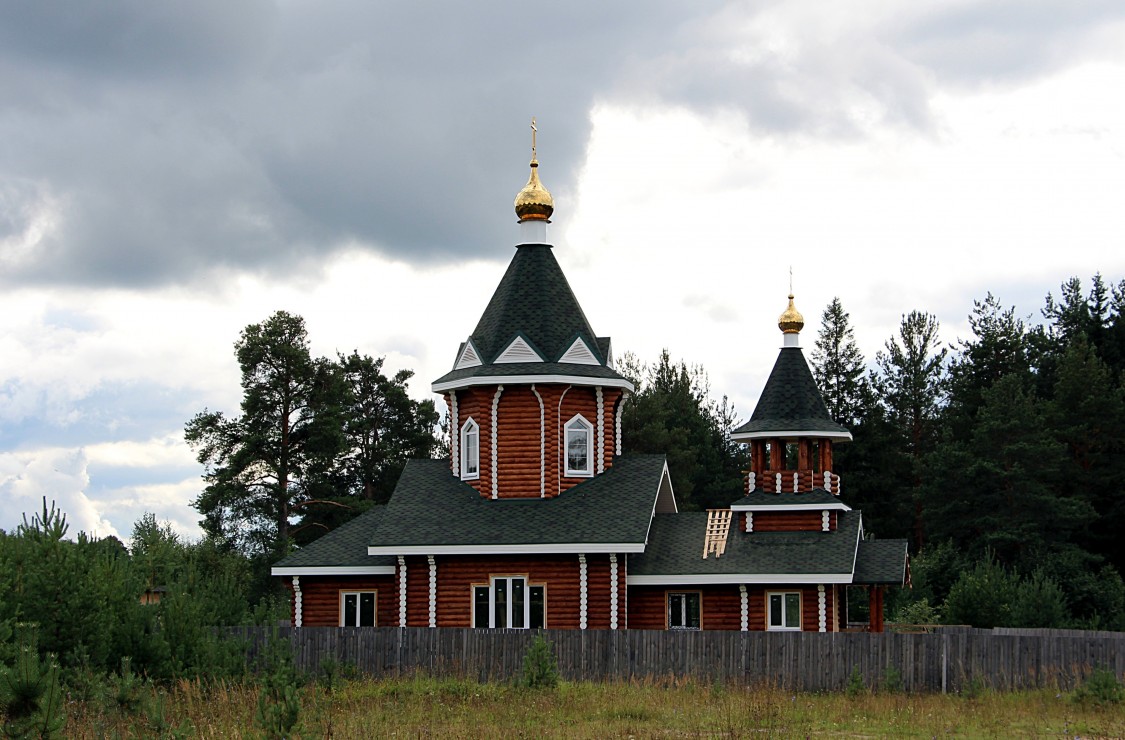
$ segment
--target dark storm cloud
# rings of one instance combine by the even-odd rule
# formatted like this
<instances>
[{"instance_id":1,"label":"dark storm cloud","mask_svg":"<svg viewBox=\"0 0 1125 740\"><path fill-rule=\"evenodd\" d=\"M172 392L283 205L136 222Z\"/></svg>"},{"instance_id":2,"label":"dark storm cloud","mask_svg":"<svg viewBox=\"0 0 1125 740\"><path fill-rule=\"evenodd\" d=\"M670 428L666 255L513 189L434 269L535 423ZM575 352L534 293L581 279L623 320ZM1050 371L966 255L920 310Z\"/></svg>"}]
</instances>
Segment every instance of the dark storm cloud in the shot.
<instances>
[{"instance_id":1,"label":"dark storm cloud","mask_svg":"<svg viewBox=\"0 0 1125 740\"><path fill-rule=\"evenodd\" d=\"M861 137L872 121L929 129L930 68L953 75L963 27L1006 31L1002 16L969 10L919 15L875 27L875 38L838 33L803 40L800 21L791 23L796 48L773 50L772 23L753 23L770 5L618 1L545 5L447 2L266 3L163 3L118 1L95 3L9 3L0 8L0 282L112 285L201 284L223 271L307 272L331 252L354 244L413 262L507 255L515 233L511 199L526 179L530 115L539 117L541 174L556 195L562 221L588 136L590 107L599 100L734 110L756 129L771 134ZM1050 30L1047 13L1038 11L1013 32L1025 46ZM1075 11L1073 39L1101 17Z\"/></svg>"},{"instance_id":2,"label":"dark storm cloud","mask_svg":"<svg viewBox=\"0 0 1125 740\"><path fill-rule=\"evenodd\" d=\"M505 254L515 233L510 201L526 179L530 115L538 115L543 179L561 195L570 191L588 133L590 104L625 56L642 53L679 20L679 8L649 4L642 15L623 3L545 8L526 5L383 3L285 5L193 4L174 10L142 2L98 5L71 13L69 4L5 6L0 20L0 184L1 202L0 281L136 285L191 281L228 268L287 271L307 268L329 252L355 242L410 261ZM51 215L36 223L28 213Z\"/></svg>"}]
</instances>

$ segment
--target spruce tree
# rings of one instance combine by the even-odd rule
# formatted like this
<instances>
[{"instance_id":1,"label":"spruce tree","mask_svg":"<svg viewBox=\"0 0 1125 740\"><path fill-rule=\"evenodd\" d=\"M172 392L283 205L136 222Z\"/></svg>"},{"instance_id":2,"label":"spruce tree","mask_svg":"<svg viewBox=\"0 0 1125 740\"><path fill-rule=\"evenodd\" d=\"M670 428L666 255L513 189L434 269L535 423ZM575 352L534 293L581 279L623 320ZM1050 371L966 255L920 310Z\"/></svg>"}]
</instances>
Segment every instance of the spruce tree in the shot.
<instances>
[{"instance_id":1,"label":"spruce tree","mask_svg":"<svg viewBox=\"0 0 1125 740\"><path fill-rule=\"evenodd\" d=\"M890 439L906 457L907 479L899 480L898 507L909 506L912 511L912 527L915 547L921 548L925 540L923 501L919 490L924 474L922 458L935 447L938 436L938 419L946 394L946 348L940 346L938 335L939 324L935 316L916 311L903 316L898 335L889 339L875 358L878 371L873 380L876 393L895 438Z\"/></svg>"},{"instance_id":2,"label":"spruce tree","mask_svg":"<svg viewBox=\"0 0 1125 740\"><path fill-rule=\"evenodd\" d=\"M864 358L857 345L849 314L844 310L838 297L834 297L822 314L821 325L812 354L813 374L829 412L835 421L849 428L854 427L862 417L869 395L866 385Z\"/></svg>"}]
</instances>

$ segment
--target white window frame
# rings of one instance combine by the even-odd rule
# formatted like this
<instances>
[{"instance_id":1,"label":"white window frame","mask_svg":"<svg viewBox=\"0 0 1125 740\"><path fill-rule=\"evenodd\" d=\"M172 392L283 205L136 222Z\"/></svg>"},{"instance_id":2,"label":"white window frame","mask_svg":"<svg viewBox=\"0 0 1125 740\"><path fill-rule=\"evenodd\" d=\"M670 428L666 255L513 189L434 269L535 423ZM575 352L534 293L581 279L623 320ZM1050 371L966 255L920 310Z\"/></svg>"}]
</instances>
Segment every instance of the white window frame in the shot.
<instances>
[{"instance_id":1,"label":"white window frame","mask_svg":"<svg viewBox=\"0 0 1125 740\"><path fill-rule=\"evenodd\" d=\"M677 591L675 592L666 592L666 625L669 630L684 631L696 631L702 628L702 593L698 591ZM689 611L688 602L693 596L697 603L696 612L699 624L692 626L687 624ZM673 597L682 597L680 604L680 611L681 625L674 627L672 617Z\"/></svg>"},{"instance_id":2,"label":"white window frame","mask_svg":"<svg viewBox=\"0 0 1125 740\"><path fill-rule=\"evenodd\" d=\"M473 418L469 417L460 429L460 476L462 480L475 480L480 478L480 428ZM471 447L468 443L469 438L474 438L474 443Z\"/></svg>"},{"instance_id":3,"label":"white window frame","mask_svg":"<svg viewBox=\"0 0 1125 740\"><path fill-rule=\"evenodd\" d=\"M803 612L803 593L799 591L774 591L766 593L767 631L800 631ZM797 597L797 625L791 625L787 623L787 616L786 603L789 597ZM779 596L781 600L780 624L775 625L773 618L773 596Z\"/></svg>"},{"instance_id":4,"label":"white window frame","mask_svg":"<svg viewBox=\"0 0 1125 740\"><path fill-rule=\"evenodd\" d=\"M378 623L378 603L377 590L343 590L339 592L339 624L341 627L346 626L347 616L346 601L348 596L356 596L355 611L355 626L364 627L368 626L375 627ZM361 624L361 603L362 595L371 594L373 603L372 622L370 625Z\"/></svg>"},{"instance_id":5,"label":"white window frame","mask_svg":"<svg viewBox=\"0 0 1125 740\"><path fill-rule=\"evenodd\" d=\"M527 575L498 575L490 577L488 584L478 583L471 586L472 611L471 623L475 628L477 624L477 588L488 588L488 628L498 628L496 595L497 591L497 581L505 581L504 629L531 629L531 620L532 588L542 589L543 593L542 605L543 609L542 620L542 628L547 628L547 595L546 583L531 583ZM522 626L513 628L514 581L522 582L523 593Z\"/></svg>"},{"instance_id":6,"label":"white window frame","mask_svg":"<svg viewBox=\"0 0 1125 740\"><path fill-rule=\"evenodd\" d=\"M571 418L564 426L564 468L566 477L592 477L594 468L593 449L594 428L592 424L580 414ZM587 464L584 469L571 468L569 451L571 431L583 431L586 435L586 460Z\"/></svg>"}]
</instances>

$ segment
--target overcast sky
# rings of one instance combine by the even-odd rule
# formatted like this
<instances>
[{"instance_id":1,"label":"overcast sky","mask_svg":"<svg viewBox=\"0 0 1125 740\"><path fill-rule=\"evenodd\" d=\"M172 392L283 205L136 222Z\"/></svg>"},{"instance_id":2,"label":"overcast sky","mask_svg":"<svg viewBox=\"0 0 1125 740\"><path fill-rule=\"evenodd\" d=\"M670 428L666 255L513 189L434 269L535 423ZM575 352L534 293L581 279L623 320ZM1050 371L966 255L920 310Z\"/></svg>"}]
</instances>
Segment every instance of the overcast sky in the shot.
<instances>
[{"instance_id":1,"label":"overcast sky","mask_svg":"<svg viewBox=\"0 0 1125 740\"><path fill-rule=\"evenodd\" d=\"M1125 279L1125 5L1118 0L974 2L580 2L545 4L478 2L72 2L46 1L0 5L0 528L11 529L47 495L65 509L73 528L125 537L146 510L195 537L201 469L182 440L183 423L204 407L237 414L241 391L232 346L242 328L282 309L305 316L315 354L357 350L416 371L412 395L430 398L429 383L448 370L509 262L518 233L511 201L527 179L531 116L538 117L540 174L557 201L550 235L558 258L596 331L648 361L662 349L707 369L715 396L729 395L744 418L750 414L778 350L790 270L810 349L825 305L839 295L869 361L911 309L937 314L947 343L968 335L966 315L987 291L1036 321L1045 295L1070 276Z\"/></svg>"}]
</instances>

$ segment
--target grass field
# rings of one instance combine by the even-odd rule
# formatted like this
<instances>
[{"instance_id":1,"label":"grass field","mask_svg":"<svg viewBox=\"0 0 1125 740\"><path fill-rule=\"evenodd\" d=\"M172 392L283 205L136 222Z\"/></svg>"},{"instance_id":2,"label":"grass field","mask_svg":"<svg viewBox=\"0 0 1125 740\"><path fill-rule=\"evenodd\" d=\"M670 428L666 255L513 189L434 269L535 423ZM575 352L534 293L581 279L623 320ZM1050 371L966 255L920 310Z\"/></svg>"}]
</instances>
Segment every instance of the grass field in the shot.
<instances>
[{"instance_id":1,"label":"grass field","mask_svg":"<svg viewBox=\"0 0 1125 740\"><path fill-rule=\"evenodd\" d=\"M562 683L557 689L539 690L461 680L418 678L376 681L358 679L339 682L333 689L311 683L300 689L299 723L293 736L322 738L415 737L892 737L1125 737L1125 707L1074 702L1070 694L1045 691L1006 693L981 692L974 697L894 694L794 694L769 687L747 688L674 681L651 684ZM69 703L65 736L74 738L133 737L263 737L256 725L258 688L247 685L211 685L185 681L163 691L146 690L139 703L126 710L110 701Z\"/></svg>"}]
</instances>

